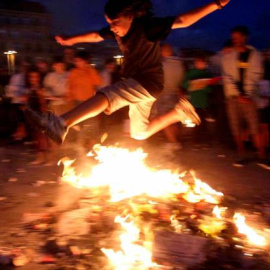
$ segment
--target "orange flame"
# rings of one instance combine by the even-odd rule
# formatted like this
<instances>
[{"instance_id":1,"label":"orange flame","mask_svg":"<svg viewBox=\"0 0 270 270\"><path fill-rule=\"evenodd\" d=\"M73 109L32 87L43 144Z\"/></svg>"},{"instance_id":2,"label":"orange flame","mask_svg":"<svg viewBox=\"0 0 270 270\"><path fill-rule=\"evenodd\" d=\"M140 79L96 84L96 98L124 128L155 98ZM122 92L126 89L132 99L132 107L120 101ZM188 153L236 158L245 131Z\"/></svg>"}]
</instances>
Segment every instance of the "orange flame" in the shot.
<instances>
[{"instance_id":1,"label":"orange flame","mask_svg":"<svg viewBox=\"0 0 270 270\"><path fill-rule=\"evenodd\" d=\"M121 241L121 245L122 251L115 252L114 250L102 248L102 252L108 257L112 265L118 270L123 270L136 269L133 267L139 267L143 266L145 270L146 268L156 266L156 264L152 262L152 242L148 241L144 241L142 244L138 244L140 239L140 230L135 226L134 221L127 222L126 220L130 217L128 216L124 218L116 215L115 223L120 223L125 232L122 233L120 237Z\"/></svg>"},{"instance_id":2,"label":"orange flame","mask_svg":"<svg viewBox=\"0 0 270 270\"><path fill-rule=\"evenodd\" d=\"M96 145L93 150L97 153L96 159L100 162L90 171L88 176L77 175L75 170L72 166L74 161L65 159L61 161L64 165L63 180L78 188L91 188L105 186L109 186L111 197L111 201L115 202L143 194L157 198L169 199L179 194L184 194L183 198L189 202L195 203L203 200L210 203L218 204L223 194L214 190L208 185L200 180L195 178L195 184L191 185L180 179L181 175L174 173L169 170L155 170L148 167L144 162L147 155L142 149L138 149L132 152L128 149L111 146L107 147Z\"/></svg>"},{"instance_id":3,"label":"orange flame","mask_svg":"<svg viewBox=\"0 0 270 270\"><path fill-rule=\"evenodd\" d=\"M242 234L246 235L247 238L249 243L252 245L260 247L263 247L267 245L267 242L265 238L256 232L256 230L247 225L245 221L245 216L239 213L236 213L234 216L234 220L240 234Z\"/></svg>"},{"instance_id":4,"label":"orange flame","mask_svg":"<svg viewBox=\"0 0 270 270\"><path fill-rule=\"evenodd\" d=\"M141 148L133 152L127 149L114 146L105 147L97 144L92 152L87 155L95 158L100 162L90 170L87 176L78 174L73 166L74 160L65 159L61 160L64 166L62 180L72 185L77 188L88 188L109 187L112 202L116 202L139 195L146 195L153 198L169 199L173 199L180 194L185 200L191 203L197 203L201 201L216 205L213 210L214 217L201 221L200 228L208 234L216 235L223 229L225 225L223 216L226 208L221 208L217 206L223 197L223 193L217 191L196 177L194 172L191 173L194 179L194 183L189 183L182 180L186 173L180 175L169 170L156 170L148 167L144 161L147 156ZM146 238L143 242L140 238L141 231L129 215L124 218L117 216L114 221L122 226L123 232L120 237L121 243L121 250L117 251L110 249L103 248L101 249L109 259L114 268L118 270L145 269L159 266L152 262L152 244L151 233L145 233ZM245 217L240 214L235 214L234 219L240 233L246 235L250 243L256 246L262 247L266 246L266 239L251 228L245 224ZM172 215L170 219L171 225L177 233L181 233L182 227L176 216ZM158 204L154 201L147 197L150 207L146 207L148 212L155 213L155 207L151 206ZM140 207L129 203L135 213Z\"/></svg>"},{"instance_id":5,"label":"orange flame","mask_svg":"<svg viewBox=\"0 0 270 270\"><path fill-rule=\"evenodd\" d=\"M218 219L223 219L223 217L222 217L226 211L228 209L225 207L220 207L216 205L213 210L212 212L214 216Z\"/></svg>"}]
</instances>

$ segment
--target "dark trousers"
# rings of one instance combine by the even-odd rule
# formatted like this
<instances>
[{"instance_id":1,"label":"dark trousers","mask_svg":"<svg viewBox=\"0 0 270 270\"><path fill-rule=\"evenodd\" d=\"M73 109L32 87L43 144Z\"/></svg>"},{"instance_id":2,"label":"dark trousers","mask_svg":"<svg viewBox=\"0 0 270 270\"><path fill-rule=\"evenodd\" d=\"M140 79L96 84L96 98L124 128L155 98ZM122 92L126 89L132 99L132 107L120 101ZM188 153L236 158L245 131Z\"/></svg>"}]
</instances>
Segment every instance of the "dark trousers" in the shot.
<instances>
[{"instance_id":1,"label":"dark trousers","mask_svg":"<svg viewBox=\"0 0 270 270\"><path fill-rule=\"evenodd\" d=\"M207 114L207 109L201 108L195 108L195 109L201 120L201 124L194 127L194 142L199 143L204 143L202 144L209 142L210 137L210 133L209 133L206 120L205 121Z\"/></svg>"}]
</instances>

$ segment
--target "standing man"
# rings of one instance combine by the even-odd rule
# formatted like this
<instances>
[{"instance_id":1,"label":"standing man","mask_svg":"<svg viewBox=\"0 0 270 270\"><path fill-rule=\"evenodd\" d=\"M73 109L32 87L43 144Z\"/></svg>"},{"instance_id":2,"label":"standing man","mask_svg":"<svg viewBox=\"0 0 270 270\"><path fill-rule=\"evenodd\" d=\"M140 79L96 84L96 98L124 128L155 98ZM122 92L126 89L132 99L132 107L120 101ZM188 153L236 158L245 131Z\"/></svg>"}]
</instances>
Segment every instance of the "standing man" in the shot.
<instances>
[{"instance_id":1,"label":"standing man","mask_svg":"<svg viewBox=\"0 0 270 270\"><path fill-rule=\"evenodd\" d=\"M224 56L222 62L223 72L224 88L227 104L227 110L231 128L236 145L239 157L239 160L232 165L242 167L247 164L247 160L245 152L244 143L245 139L243 125L244 123L248 128L249 133L252 137L254 145L257 150L258 160L257 164L265 168L270 169L270 163L266 158L266 154L261 139L259 131L259 118L255 102L255 98L257 93L257 86L263 74L263 69L262 60L259 52L254 48L246 44L249 36L249 31L247 27L243 26L236 26L231 32L231 37L233 45L233 50Z\"/></svg>"},{"instance_id":2,"label":"standing man","mask_svg":"<svg viewBox=\"0 0 270 270\"><path fill-rule=\"evenodd\" d=\"M71 70L69 75L68 82L67 98L69 99L73 107L77 106L81 103L96 95L97 89L101 86L102 82L101 76L95 68L89 64L90 57L87 51L78 51L75 56L74 60L75 68ZM99 134L99 118L93 118L83 122L80 126L81 131L78 138L80 144L84 147L88 148L89 145L90 149L96 142L97 137Z\"/></svg>"},{"instance_id":3,"label":"standing man","mask_svg":"<svg viewBox=\"0 0 270 270\"><path fill-rule=\"evenodd\" d=\"M62 57L55 57L53 63L52 67L54 71L47 74L45 78L44 79L44 86L47 92L48 97L47 98L51 100L50 105L50 106L52 110L56 115L60 115L66 112L69 108L67 100L67 92L68 72L66 71L66 67L64 61Z\"/></svg>"},{"instance_id":4,"label":"standing man","mask_svg":"<svg viewBox=\"0 0 270 270\"><path fill-rule=\"evenodd\" d=\"M173 55L173 49L171 45L167 43L161 45L162 64L164 72L164 88L162 92L158 98L156 102L157 110L157 115L162 115L172 110L178 102L179 98L182 94L180 89L184 76L184 68L183 64L179 58ZM163 144L168 152L181 149L181 145L179 141L180 133L180 127L179 123L175 123L163 129L167 142Z\"/></svg>"},{"instance_id":5,"label":"standing man","mask_svg":"<svg viewBox=\"0 0 270 270\"><path fill-rule=\"evenodd\" d=\"M199 116L201 120L201 124L195 127L194 132L194 140L196 144L200 144L204 147L209 145L207 143L211 140L210 131L209 133L206 119L209 109L209 95L212 90L211 81L212 75L208 69L208 57L203 53L198 53L194 59L194 68L188 71L184 79L183 88L186 89L190 97L190 101Z\"/></svg>"},{"instance_id":6,"label":"standing man","mask_svg":"<svg viewBox=\"0 0 270 270\"><path fill-rule=\"evenodd\" d=\"M191 104L186 100L181 98L173 110L159 117L149 120L150 113L154 102L163 89L164 83L164 74L160 57L160 41L165 40L172 29L183 28L188 27L211 13L226 6L231 0L216 0L196 9L180 15L161 18L153 16L152 9L153 5L151 0L109 0L105 6L104 13L108 26L99 31L95 31L66 39L59 37L56 38L59 43L63 45L71 45L84 42L100 42L106 39L114 39L118 44L124 56L121 74L123 79L110 86L100 89L98 93L64 115L58 117L49 113L41 115L36 114L28 110L28 114L32 116L32 121L49 136L59 143L63 141L67 133L69 128L85 120L96 116L103 112L110 114L124 107L129 106L129 116L131 125L131 137L138 140L144 140L168 126L178 122L186 122L186 120L192 120L195 124L199 124L200 120Z\"/></svg>"}]
</instances>

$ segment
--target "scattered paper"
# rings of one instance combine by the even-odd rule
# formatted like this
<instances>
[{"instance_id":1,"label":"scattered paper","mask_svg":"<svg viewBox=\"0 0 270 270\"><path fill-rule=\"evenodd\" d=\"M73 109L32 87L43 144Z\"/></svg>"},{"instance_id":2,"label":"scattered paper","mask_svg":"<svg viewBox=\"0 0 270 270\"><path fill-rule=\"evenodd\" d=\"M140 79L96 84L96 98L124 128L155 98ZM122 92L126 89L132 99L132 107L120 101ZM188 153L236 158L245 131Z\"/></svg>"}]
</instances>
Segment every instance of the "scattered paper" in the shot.
<instances>
[{"instance_id":1,"label":"scattered paper","mask_svg":"<svg viewBox=\"0 0 270 270\"><path fill-rule=\"evenodd\" d=\"M208 239L198 236L182 234L179 234L171 232L162 231L156 233L154 242L153 251L153 258L159 262L187 265L189 266L194 265L201 263L205 260L205 255L203 249L207 243Z\"/></svg>"},{"instance_id":2,"label":"scattered paper","mask_svg":"<svg viewBox=\"0 0 270 270\"><path fill-rule=\"evenodd\" d=\"M9 178L8 182L17 182L19 180L16 178Z\"/></svg>"}]
</instances>

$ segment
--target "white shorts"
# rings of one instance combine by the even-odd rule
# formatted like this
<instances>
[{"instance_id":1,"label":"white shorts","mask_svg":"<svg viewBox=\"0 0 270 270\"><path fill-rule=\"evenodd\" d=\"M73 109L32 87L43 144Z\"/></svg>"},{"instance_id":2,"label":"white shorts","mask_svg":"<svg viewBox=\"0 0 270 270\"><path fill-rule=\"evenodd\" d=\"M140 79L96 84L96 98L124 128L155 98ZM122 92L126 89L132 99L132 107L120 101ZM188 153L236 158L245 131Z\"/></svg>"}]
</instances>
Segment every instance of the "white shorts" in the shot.
<instances>
[{"instance_id":1,"label":"white shorts","mask_svg":"<svg viewBox=\"0 0 270 270\"><path fill-rule=\"evenodd\" d=\"M129 79L122 80L114 84L100 89L99 92L105 94L108 99L109 103L109 108L105 112L106 114L110 114L125 106L129 106L130 128L130 133L132 138L137 138L136 134L144 133L147 129L149 124L149 118L153 104L156 99L152 96L149 93L141 84L132 78L127 78Z\"/></svg>"}]
</instances>

